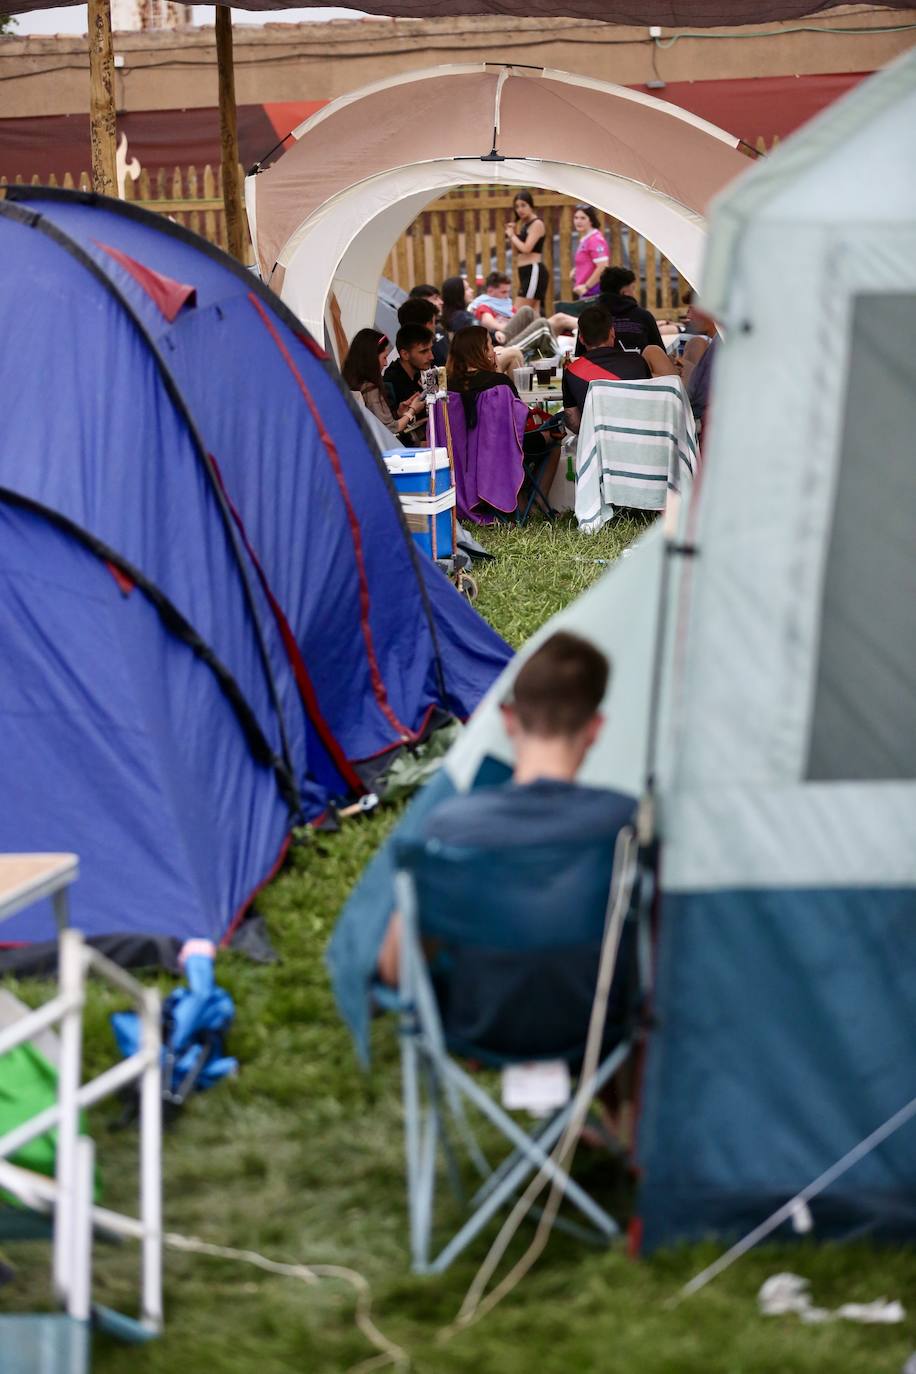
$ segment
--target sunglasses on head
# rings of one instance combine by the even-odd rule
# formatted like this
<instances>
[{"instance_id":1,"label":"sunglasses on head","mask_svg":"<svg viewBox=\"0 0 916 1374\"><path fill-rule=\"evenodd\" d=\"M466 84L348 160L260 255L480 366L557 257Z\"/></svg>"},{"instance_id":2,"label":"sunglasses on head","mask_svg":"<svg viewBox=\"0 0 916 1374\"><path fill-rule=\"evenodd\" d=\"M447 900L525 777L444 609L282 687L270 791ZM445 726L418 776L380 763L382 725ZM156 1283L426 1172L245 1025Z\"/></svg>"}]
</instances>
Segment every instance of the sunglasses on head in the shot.
<instances>
[{"instance_id":1,"label":"sunglasses on head","mask_svg":"<svg viewBox=\"0 0 916 1374\"><path fill-rule=\"evenodd\" d=\"M390 347L389 339L383 335L378 341L377 348L379 352L387 352Z\"/></svg>"}]
</instances>

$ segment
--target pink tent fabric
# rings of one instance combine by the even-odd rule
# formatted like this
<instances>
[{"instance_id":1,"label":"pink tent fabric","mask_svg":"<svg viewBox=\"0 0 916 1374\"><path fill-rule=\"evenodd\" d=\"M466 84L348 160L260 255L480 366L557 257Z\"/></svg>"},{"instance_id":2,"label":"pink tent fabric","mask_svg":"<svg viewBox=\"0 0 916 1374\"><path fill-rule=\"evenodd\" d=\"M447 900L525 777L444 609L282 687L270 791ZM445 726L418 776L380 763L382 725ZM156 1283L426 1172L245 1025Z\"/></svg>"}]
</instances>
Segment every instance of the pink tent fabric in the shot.
<instances>
[{"instance_id":1,"label":"pink tent fabric","mask_svg":"<svg viewBox=\"0 0 916 1374\"><path fill-rule=\"evenodd\" d=\"M353 184L404 165L451 158L477 158L492 147L499 86L498 152L510 158L535 154L541 159L602 169L644 185L703 216L710 197L747 166L746 159L725 141L658 102L635 97L622 88L609 88L538 69L457 67L412 75L321 113L279 160L256 177L257 251L263 272L269 276L289 237L316 208ZM418 118L418 110L454 110L455 118Z\"/></svg>"}]
</instances>

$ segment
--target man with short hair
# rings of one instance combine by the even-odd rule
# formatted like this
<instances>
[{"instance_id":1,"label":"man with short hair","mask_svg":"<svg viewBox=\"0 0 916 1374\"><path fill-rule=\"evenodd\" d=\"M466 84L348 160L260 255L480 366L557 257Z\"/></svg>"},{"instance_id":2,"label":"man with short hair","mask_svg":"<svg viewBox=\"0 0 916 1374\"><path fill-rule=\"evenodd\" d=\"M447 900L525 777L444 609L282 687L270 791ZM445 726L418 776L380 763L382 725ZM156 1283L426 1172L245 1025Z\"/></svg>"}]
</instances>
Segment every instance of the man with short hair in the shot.
<instances>
[{"instance_id":1,"label":"man with short hair","mask_svg":"<svg viewBox=\"0 0 916 1374\"><path fill-rule=\"evenodd\" d=\"M439 288L431 284L421 283L412 287L409 293L409 298L427 300L431 301L435 307L438 314L443 310L443 300Z\"/></svg>"},{"instance_id":2,"label":"man with short hair","mask_svg":"<svg viewBox=\"0 0 916 1374\"><path fill-rule=\"evenodd\" d=\"M423 297L408 297L400 306L397 313L399 325L416 324L428 328L434 335L433 360L436 366L444 366L448 356L448 336L440 327L438 321L438 311L433 300Z\"/></svg>"},{"instance_id":3,"label":"man with short hair","mask_svg":"<svg viewBox=\"0 0 916 1374\"><path fill-rule=\"evenodd\" d=\"M627 268L615 266L606 268L599 279L600 292L597 299L609 312L613 318L618 343L625 349L641 352L650 344L663 349L664 345L658 325L653 314L638 304L638 286L635 273Z\"/></svg>"},{"instance_id":4,"label":"man with short hair","mask_svg":"<svg viewBox=\"0 0 916 1374\"><path fill-rule=\"evenodd\" d=\"M433 366L433 334L430 329L418 324L404 324L398 331L395 341L398 358L388 366L383 375L383 381L389 396L392 413L397 416L402 415L413 397L420 393L419 376L421 372Z\"/></svg>"},{"instance_id":5,"label":"man with short hair","mask_svg":"<svg viewBox=\"0 0 916 1374\"><path fill-rule=\"evenodd\" d=\"M663 349L650 345L643 353L627 352L620 347L616 338L615 323L607 309L600 304L586 306L579 318L579 338L584 350L582 356L577 357L564 369L562 389L566 425L574 433L578 433L589 385L593 380L638 381L654 376L675 375L677 370Z\"/></svg>"},{"instance_id":6,"label":"man with short hair","mask_svg":"<svg viewBox=\"0 0 916 1374\"><path fill-rule=\"evenodd\" d=\"M505 728L513 746L515 765L511 783L454 796L433 809L425 823L425 837L477 848L500 848L517 844L556 844L604 837L633 820L635 799L623 793L576 783L576 777L604 722L600 709L610 681L610 661L593 644L571 633L559 630L532 654L516 675L511 700L501 706ZM399 920L395 914L388 927L378 959L378 972L385 983L397 985L400 943Z\"/></svg>"}]
</instances>

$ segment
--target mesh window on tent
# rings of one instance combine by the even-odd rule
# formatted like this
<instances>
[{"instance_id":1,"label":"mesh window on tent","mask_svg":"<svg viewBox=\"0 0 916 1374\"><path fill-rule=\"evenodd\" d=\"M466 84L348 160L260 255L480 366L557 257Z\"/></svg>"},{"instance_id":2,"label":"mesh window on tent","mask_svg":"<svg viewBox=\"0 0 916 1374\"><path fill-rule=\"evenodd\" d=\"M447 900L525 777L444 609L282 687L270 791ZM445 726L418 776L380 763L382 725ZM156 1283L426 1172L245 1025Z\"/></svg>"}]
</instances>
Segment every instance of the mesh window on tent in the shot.
<instances>
[{"instance_id":1,"label":"mesh window on tent","mask_svg":"<svg viewBox=\"0 0 916 1374\"><path fill-rule=\"evenodd\" d=\"M813 781L916 779L916 562L913 538L916 513L916 294L862 294L854 301L852 338L835 507L827 560L807 777Z\"/></svg>"}]
</instances>

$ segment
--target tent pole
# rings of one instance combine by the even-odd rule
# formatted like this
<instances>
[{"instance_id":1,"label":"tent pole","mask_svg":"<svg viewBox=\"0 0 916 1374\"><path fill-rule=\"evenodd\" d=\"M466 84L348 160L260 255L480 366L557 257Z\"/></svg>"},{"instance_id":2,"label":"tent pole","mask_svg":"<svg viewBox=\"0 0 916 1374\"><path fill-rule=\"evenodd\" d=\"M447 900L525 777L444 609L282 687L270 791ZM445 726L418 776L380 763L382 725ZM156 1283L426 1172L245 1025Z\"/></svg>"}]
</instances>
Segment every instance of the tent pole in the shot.
<instances>
[{"instance_id":1,"label":"tent pole","mask_svg":"<svg viewBox=\"0 0 916 1374\"><path fill-rule=\"evenodd\" d=\"M96 193L114 196L118 195L116 175L116 112L114 94L114 63L109 0L88 0L88 37L90 80L90 138L93 187Z\"/></svg>"},{"instance_id":2,"label":"tent pole","mask_svg":"<svg viewBox=\"0 0 916 1374\"><path fill-rule=\"evenodd\" d=\"M222 188L226 219L228 248L231 255L241 262L245 262L243 216L239 176L239 156L234 74L231 9L226 4L216 4L215 25L218 71Z\"/></svg>"}]
</instances>

